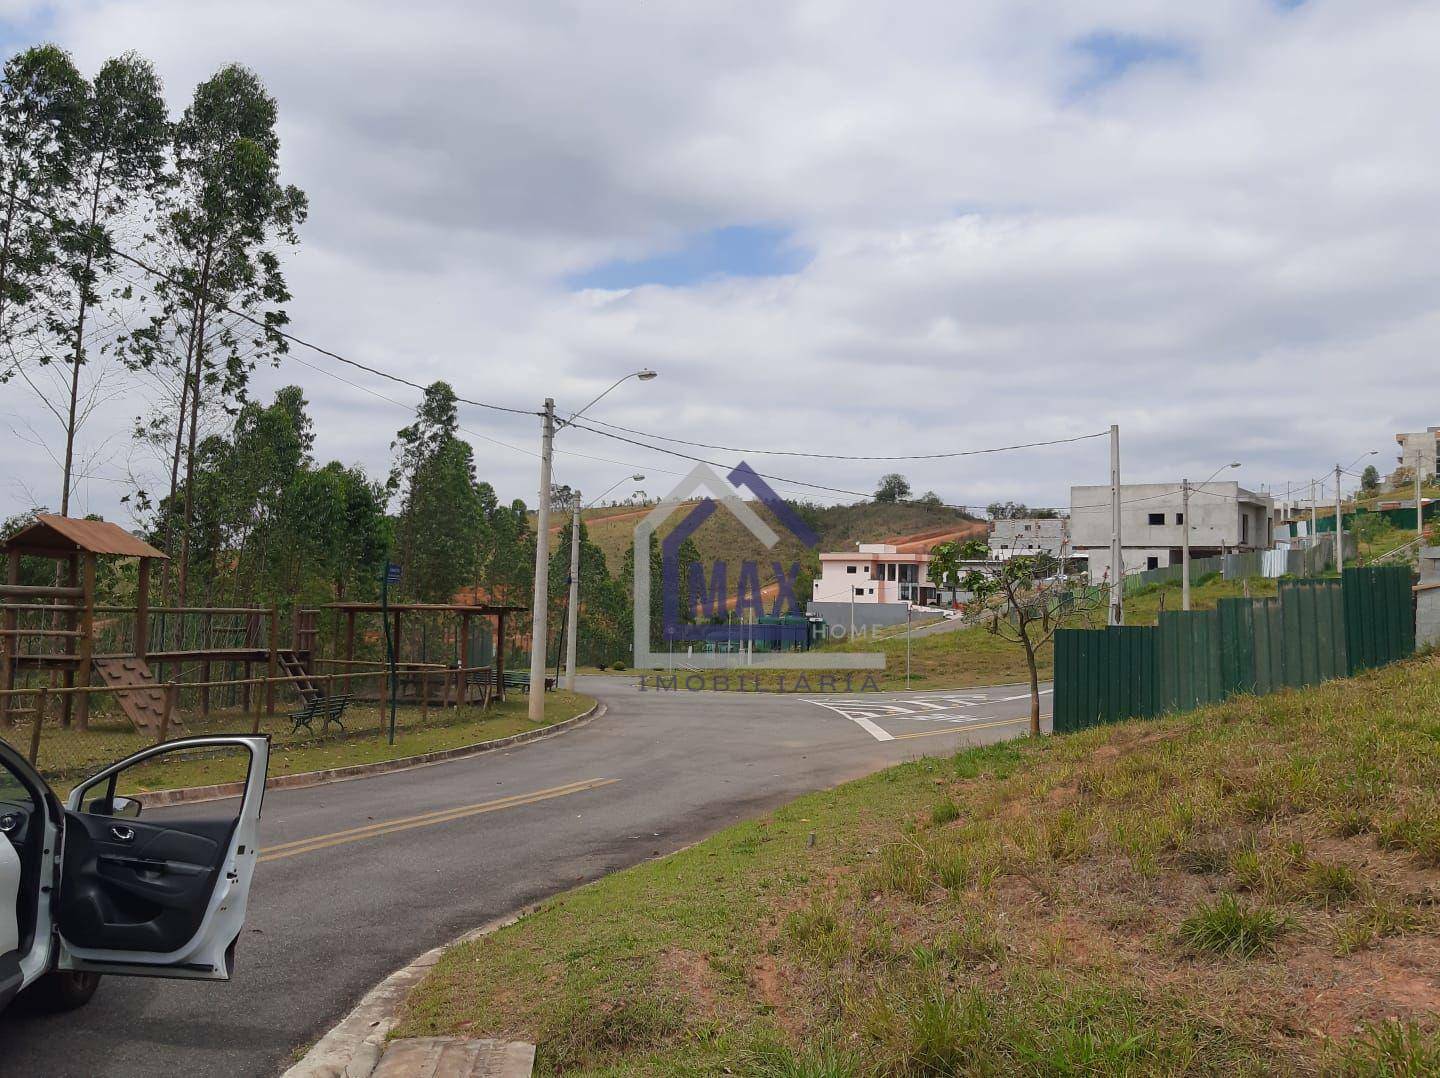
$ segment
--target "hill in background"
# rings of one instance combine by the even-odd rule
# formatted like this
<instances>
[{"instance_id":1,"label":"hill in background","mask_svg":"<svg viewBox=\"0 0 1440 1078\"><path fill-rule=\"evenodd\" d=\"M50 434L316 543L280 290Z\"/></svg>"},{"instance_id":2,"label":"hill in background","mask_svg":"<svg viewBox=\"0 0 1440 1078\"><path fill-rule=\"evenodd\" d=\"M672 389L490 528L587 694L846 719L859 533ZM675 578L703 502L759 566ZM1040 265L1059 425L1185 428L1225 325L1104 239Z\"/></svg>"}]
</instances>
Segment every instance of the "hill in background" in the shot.
<instances>
[{"instance_id":1,"label":"hill in background","mask_svg":"<svg viewBox=\"0 0 1440 1078\"><path fill-rule=\"evenodd\" d=\"M825 507L800 506L796 509L820 537L818 552L851 551L857 543L894 542L903 549L922 550L953 537L984 533L985 523L962 511L917 503L863 503ZM705 563L721 560L733 564L752 559L762 565L762 579L773 579L770 562L813 564L816 557L787 531L761 502L748 503L781 537L775 548L767 550L738 520L720 508L695 532L694 541ZM653 507L621 507L598 508L584 513L586 529L592 542L602 549L611 575L619 575L627 550L632 545L634 528ZM672 514L659 529L662 538L684 519L692 502ZM552 523L551 545L558 543L563 520Z\"/></svg>"}]
</instances>

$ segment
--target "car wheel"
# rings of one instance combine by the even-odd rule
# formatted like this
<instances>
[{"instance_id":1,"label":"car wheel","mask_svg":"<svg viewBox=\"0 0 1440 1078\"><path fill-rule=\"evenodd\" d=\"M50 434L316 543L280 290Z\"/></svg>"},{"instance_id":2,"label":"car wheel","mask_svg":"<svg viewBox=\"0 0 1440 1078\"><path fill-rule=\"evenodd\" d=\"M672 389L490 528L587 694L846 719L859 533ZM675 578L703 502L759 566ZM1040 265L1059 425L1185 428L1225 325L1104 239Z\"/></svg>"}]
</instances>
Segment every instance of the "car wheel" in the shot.
<instances>
[{"instance_id":1,"label":"car wheel","mask_svg":"<svg viewBox=\"0 0 1440 1078\"><path fill-rule=\"evenodd\" d=\"M27 994L32 1005L48 1011L66 1011L75 1009L89 1002L98 987L100 975L95 973L70 971L52 971L39 979Z\"/></svg>"}]
</instances>

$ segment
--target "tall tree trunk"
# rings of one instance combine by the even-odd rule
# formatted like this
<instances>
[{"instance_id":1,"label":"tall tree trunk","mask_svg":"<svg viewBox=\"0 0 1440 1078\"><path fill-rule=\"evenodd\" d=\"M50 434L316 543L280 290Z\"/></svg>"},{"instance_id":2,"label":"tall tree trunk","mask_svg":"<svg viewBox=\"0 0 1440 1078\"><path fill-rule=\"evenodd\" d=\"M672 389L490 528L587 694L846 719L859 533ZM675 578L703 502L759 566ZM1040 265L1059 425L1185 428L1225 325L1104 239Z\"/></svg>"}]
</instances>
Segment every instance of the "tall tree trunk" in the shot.
<instances>
[{"instance_id":1,"label":"tall tree trunk","mask_svg":"<svg viewBox=\"0 0 1440 1078\"><path fill-rule=\"evenodd\" d=\"M178 592L180 605L185 606L188 587L191 521L193 513L194 481L194 460L196 447L204 358L204 343L208 287L213 247L207 246L202 266L199 294L197 325L191 328L195 338L193 370L194 374L191 400L189 437L186 458L186 480L182 526Z\"/></svg>"},{"instance_id":2,"label":"tall tree trunk","mask_svg":"<svg viewBox=\"0 0 1440 1078\"><path fill-rule=\"evenodd\" d=\"M173 561L175 530L175 504L179 488L179 467L185 440L190 392L191 367L193 358L196 322L198 318L198 296L191 306L191 323L188 331L184 365L182 375L182 391L177 410L176 429L171 459L169 493L167 503L164 548L167 557L162 572L162 595L166 606L171 602L171 574Z\"/></svg>"},{"instance_id":3,"label":"tall tree trunk","mask_svg":"<svg viewBox=\"0 0 1440 1078\"><path fill-rule=\"evenodd\" d=\"M1029 640L1028 635L1022 635L1022 642L1025 649L1029 673L1030 691L1030 734L1037 737L1041 735L1040 712L1040 700L1037 655Z\"/></svg>"},{"instance_id":4,"label":"tall tree trunk","mask_svg":"<svg viewBox=\"0 0 1440 1078\"><path fill-rule=\"evenodd\" d=\"M61 516L68 516L70 496L73 483L73 464L80 369L84 361L84 330L89 304L89 283L94 261L94 234L98 219L98 203L103 182L104 157L101 156L92 193L84 271L81 278L71 366L70 392L62 483Z\"/></svg>"}]
</instances>

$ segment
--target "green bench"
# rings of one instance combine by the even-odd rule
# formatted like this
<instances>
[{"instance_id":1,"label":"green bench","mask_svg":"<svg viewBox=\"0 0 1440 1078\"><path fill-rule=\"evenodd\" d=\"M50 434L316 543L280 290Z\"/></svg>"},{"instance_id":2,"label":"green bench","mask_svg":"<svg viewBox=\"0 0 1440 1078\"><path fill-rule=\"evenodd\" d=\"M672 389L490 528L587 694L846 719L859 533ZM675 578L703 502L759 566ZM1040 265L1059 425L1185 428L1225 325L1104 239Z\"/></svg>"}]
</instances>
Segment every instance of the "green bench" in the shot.
<instances>
[{"instance_id":1,"label":"green bench","mask_svg":"<svg viewBox=\"0 0 1440 1078\"><path fill-rule=\"evenodd\" d=\"M342 719L346 709L353 698L353 693L326 697L320 697L307 701L299 711L289 713L292 720L291 735L295 733L303 726L310 734L314 735L312 723L318 719L322 721L322 735L332 722L344 732Z\"/></svg>"},{"instance_id":2,"label":"green bench","mask_svg":"<svg viewBox=\"0 0 1440 1078\"><path fill-rule=\"evenodd\" d=\"M505 670L503 674L503 683L506 690L512 689L529 694L530 689L530 674L526 671L519 671ZM554 690L556 686L556 677L547 675L544 679L544 691Z\"/></svg>"}]
</instances>

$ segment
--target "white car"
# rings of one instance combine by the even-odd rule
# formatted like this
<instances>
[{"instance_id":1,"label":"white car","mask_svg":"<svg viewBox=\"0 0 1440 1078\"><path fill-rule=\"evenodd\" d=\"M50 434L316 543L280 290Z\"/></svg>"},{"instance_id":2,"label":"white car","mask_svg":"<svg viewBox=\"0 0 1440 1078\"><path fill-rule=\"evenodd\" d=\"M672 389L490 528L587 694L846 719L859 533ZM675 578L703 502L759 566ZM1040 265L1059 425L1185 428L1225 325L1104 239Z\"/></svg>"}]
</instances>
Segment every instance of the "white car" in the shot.
<instances>
[{"instance_id":1,"label":"white car","mask_svg":"<svg viewBox=\"0 0 1440 1078\"><path fill-rule=\"evenodd\" d=\"M64 805L24 757L0 740L0 995L1 1011L23 990L44 1005L60 1009L79 1007L93 996L101 974L224 981L230 978L257 858L258 824L268 763L269 737L216 736L184 738L156 745L112 765L76 787ZM140 820L141 802L116 792L177 752L185 758L233 755L248 767L242 798L159 811L154 820Z\"/></svg>"}]
</instances>

